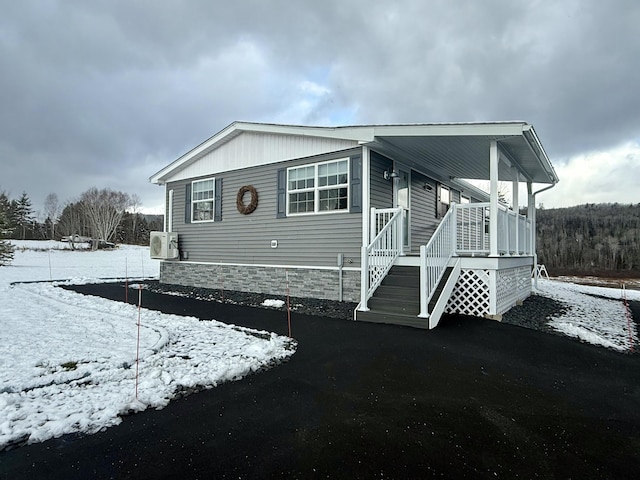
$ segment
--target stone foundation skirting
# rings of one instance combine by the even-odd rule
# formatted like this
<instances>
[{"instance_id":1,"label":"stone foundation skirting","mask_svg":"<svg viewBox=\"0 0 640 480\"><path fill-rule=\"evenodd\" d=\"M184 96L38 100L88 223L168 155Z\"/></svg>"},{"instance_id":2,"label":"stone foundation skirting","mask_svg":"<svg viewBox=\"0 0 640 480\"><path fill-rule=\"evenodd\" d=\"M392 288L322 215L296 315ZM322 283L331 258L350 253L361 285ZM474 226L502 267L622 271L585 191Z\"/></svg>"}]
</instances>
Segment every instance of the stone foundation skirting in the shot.
<instances>
[{"instance_id":1,"label":"stone foundation skirting","mask_svg":"<svg viewBox=\"0 0 640 480\"><path fill-rule=\"evenodd\" d=\"M338 269L290 268L263 266L192 263L188 262L162 261L160 265L160 282L162 283L203 288L220 289L284 296L286 292L288 274L290 296L295 297L340 300L339 278L340 273ZM342 270L343 301L358 302L360 298L360 272L356 270Z\"/></svg>"}]
</instances>

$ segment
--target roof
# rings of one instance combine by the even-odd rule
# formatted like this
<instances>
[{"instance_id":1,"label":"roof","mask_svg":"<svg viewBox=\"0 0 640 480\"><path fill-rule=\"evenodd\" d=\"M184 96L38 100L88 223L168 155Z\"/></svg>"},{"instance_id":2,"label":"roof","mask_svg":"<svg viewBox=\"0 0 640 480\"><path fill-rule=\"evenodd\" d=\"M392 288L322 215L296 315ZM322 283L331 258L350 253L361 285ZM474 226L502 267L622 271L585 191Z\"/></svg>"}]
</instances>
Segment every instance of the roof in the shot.
<instances>
[{"instance_id":1,"label":"roof","mask_svg":"<svg viewBox=\"0 0 640 480\"><path fill-rule=\"evenodd\" d=\"M444 123L379 125L364 125L329 127L242 122L234 122L150 177L152 183L163 184L175 174L244 132L310 137L354 141L433 176L437 179L489 179L489 158L491 141L495 140L499 143L501 159L499 170L499 181L511 181L516 179L533 183L552 184L558 183L558 177L531 124L521 121L501 122Z\"/></svg>"}]
</instances>

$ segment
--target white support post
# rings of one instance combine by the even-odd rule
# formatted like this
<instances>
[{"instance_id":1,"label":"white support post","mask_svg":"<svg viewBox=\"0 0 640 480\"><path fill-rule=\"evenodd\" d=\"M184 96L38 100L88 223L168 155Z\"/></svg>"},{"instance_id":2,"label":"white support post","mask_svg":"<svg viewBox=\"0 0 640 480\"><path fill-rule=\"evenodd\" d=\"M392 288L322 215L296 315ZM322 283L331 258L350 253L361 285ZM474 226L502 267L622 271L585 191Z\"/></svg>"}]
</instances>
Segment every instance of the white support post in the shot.
<instances>
[{"instance_id":1,"label":"white support post","mask_svg":"<svg viewBox=\"0 0 640 480\"><path fill-rule=\"evenodd\" d=\"M529 233L529 248L527 253L532 256L535 252L535 235L533 225L535 214L535 198L532 192L532 183L527 181L527 191L528 195L527 202L527 216L531 226L531 229Z\"/></svg>"},{"instance_id":2,"label":"white support post","mask_svg":"<svg viewBox=\"0 0 640 480\"><path fill-rule=\"evenodd\" d=\"M519 174L515 165L512 169L514 173L514 179L512 185L512 198L513 210L516 215L515 230L515 252L516 256L519 256L521 252L520 246L519 233L520 218L519 211Z\"/></svg>"},{"instance_id":3,"label":"white support post","mask_svg":"<svg viewBox=\"0 0 640 480\"><path fill-rule=\"evenodd\" d=\"M367 304L368 278L369 280L368 264L368 260L367 247L363 246L361 249L361 297L360 304L358 310L361 311L369 311Z\"/></svg>"},{"instance_id":4,"label":"white support post","mask_svg":"<svg viewBox=\"0 0 640 480\"><path fill-rule=\"evenodd\" d=\"M372 237L370 237L370 230L372 227L370 213L370 151L368 146L362 146L362 236L361 259L361 278L360 282L361 292L361 299L359 311L368 311L367 302L367 298L369 271L367 249Z\"/></svg>"},{"instance_id":5,"label":"white support post","mask_svg":"<svg viewBox=\"0 0 640 480\"><path fill-rule=\"evenodd\" d=\"M369 214L370 210L370 151L368 146L362 146L362 245L367 247L373 237L370 237L370 218Z\"/></svg>"},{"instance_id":6,"label":"white support post","mask_svg":"<svg viewBox=\"0 0 640 480\"><path fill-rule=\"evenodd\" d=\"M418 317L423 318L429 318L427 299L426 282L427 273L426 266L426 245L420 245L420 290L419 288L420 295L420 312Z\"/></svg>"},{"instance_id":7,"label":"white support post","mask_svg":"<svg viewBox=\"0 0 640 480\"><path fill-rule=\"evenodd\" d=\"M165 218L165 232L173 232L173 201L174 191L172 188L168 193L168 205L167 212Z\"/></svg>"},{"instance_id":8,"label":"white support post","mask_svg":"<svg viewBox=\"0 0 640 480\"><path fill-rule=\"evenodd\" d=\"M499 257L498 248L498 175L499 155L497 141L492 139L490 146L490 214L489 227L490 249L490 257Z\"/></svg>"},{"instance_id":9,"label":"white support post","mask_svg":"<svg viewBox=\"0 0 640 480\"><path fill-rule=\"evenodd\" d=\"M493 316L497 315L497 270L491 269L489 272L489 315Z\"/></svg>"},{"instance_id":10,"label":"white support post","mask_svg":"<svg viewBox=\"0 0 640 480\"><path fill-rule=\"evenodd\" d=\"M537 272L537 263L536 232L536 215L535 196L532 192L532 187L530 182L528 185L529 202L529 206L531 213L531 248L533 256L533 264L536 274ZM534 287L537 291L538 287L538 277L537 273L534 277Z\"/></svg>"},{"instance_id":11,"label":"white support post","mask_svg":"<svg viewBox=\"0 0 640 480\"><path fill-rule=\"evenodd\" d=\"M450 207L454 210L452 213L451 230L452 248L454 255L458 255L457 233L458 221L457 208L457 204L454 202L452 202Z\"/></svg>"}]
</instances>

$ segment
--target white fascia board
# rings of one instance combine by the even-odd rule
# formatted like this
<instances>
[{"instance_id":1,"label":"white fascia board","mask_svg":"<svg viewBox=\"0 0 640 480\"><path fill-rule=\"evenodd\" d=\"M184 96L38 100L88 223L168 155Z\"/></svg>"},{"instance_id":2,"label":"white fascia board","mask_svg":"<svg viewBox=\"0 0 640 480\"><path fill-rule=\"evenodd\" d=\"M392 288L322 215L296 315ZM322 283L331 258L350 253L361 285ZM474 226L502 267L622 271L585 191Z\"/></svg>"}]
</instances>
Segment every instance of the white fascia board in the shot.
<instances>
[{"instance_id":1,"label":"white fascia board","mask_svg":"<svg viewBox=\"0 0 640 480\"><path fill-rule=\"evenodd\" d=\"M373 141L374 137L374 127L370 126L356 126L334 127L312 126L283 125L275 124L251 123L238 122L236 127L240 130L249 132L307 136L336 139L351 140L363 143Z\"/></svg>"},{"instance_id":2,"label":"white fascia board","mask_svg":"<svg viewBox=\"0 0 640 480\"><path fill-rule=\"evenodd\" d=\"M149 178L151 183L164 184L166 179L179 170L185 167L206 153L232 138L234 133L248 132L306 136L356 141L360 143L367 143L374 140L374 128L369 126L339 127L324 127L302 126L255 123L244 122L234 122L207 140L185 154Z\"/></svg>"},{"instance_id":3,"label":"white fascia board","mask_svg":"<svg viewBox=\"0 0 640 480\"><path fill-rule=\"evenodd\" d=\"M492 137L521 136L526 125L527 126L526 122L516 122L469 123L418 124L412 125L397 125L375 126L375 136L462 136L483 136Z\"/></svg>"},{"instance_id":4,"label":"white fascia board","mask_svg":"<svg viewBox=\"0 0 640 480\"><path fill-rule=\"evenodd\" d=\"M165 183L165 178L177 170L189 164L191 160L195 159L237 130L237 122L234 122L216 134L183 155L155 174L148 179L152 183L161 185Z\"/></svg>"},{"instance_id":5,"label":"white fascia board","mask_svg":"<svg viewBox=\"0 0 640 480\"><path fill-rule=\"evenodd\" d=\"M523 132L523 135L529 147L539 160L541 165L548 175L550 180L554 185L559 182L559 179L552 164L545 151L532 125L527 125ZM539 153L535 151L531 144L532 140L539 152ZM528 133L530 135L525 135L524 133ZM531 140L528 137L531 136Z\"/></svg>"}]
</instances>

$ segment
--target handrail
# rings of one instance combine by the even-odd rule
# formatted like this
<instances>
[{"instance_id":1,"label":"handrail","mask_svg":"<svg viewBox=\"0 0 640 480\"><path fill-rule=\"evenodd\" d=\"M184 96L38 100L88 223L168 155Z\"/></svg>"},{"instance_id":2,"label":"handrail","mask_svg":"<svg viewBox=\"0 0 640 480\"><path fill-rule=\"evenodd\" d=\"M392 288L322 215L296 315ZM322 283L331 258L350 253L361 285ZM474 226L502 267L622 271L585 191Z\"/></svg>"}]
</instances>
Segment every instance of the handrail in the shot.
<instances>
[{"instance_id":1,"label":"handrail","mask_svg":"<svg viewBox=\"0 0 640 480\"><path fill-rule=\"evenodd\" d=\"M429 318L428 305L435 291L437 286L442 278L451 259L455 255L457 242L456 238L457 232L457 205L453 202L449 210L442 220L431 238L427 244L420 247L420 312L419 317Z\"/></svg>"},{"instance_id":2,"label":"handrail","mask_svg":"<svg viewBox=\"0 0 640 480\"><path fill-rule=\"evenodd\" d=\"M489 203L458 204L456 207L457 211L457 253L464 255L485 255L490 253L489 240ZM502 255L531 255L533 250L531 244L531 221L525 216L511 210L503 205L499 205L496 226L498 230L498 252Z\"/></svg>"},{"instance_id":3,"label":"handrail","mask_svg":"<svg viewBox=\"0 0 640 480\"><path fill-rule=\"evenodd\" d=\"M361 270L361 300L358 309L362 311L368 311L367 303L386 275L402 251L403 245L403 221L402 208L397 208L389 219L373 239L368 246L362 247ZM385 209L380 213L389 214L391 209ZM371 216L375 216L375 208Z\"/></svg>"}]
</instances>

